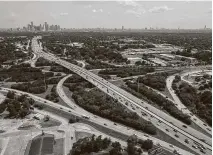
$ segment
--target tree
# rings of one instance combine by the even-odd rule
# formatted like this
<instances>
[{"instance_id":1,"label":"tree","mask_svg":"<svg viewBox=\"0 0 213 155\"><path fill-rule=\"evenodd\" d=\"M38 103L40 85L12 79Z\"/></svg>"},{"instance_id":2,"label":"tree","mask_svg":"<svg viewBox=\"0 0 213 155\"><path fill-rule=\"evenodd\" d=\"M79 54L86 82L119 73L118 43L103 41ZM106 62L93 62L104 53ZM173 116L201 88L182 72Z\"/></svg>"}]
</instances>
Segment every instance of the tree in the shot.
<instances>
[{"instance_id":1,"label":"tree","mask_svg":"<svg viewBox=\"0 0 213 155\"><path fill-rule=\"evenodd\" d=\"M153 146L153 141L148 139L144 141L141 147L144 149L148 150L152 148Z\"/></svg>"},{"instance_id":2,"label":"tree","mask_svg":"<svg viewBox=\"0 0 213 155\"><path fill-rule=\"evenodd\" d=\"M122 150L121 145L119 142L113 142L112 145L113 148L109 151L110 155L122 155L121 150Z\"/></svg>"},{"instance_id":3,"label":"tree","mask_svg":"<svg viewBox=\"0 0 213 155\"><path fill-rule=\"evenodd\" d=\"M130 143L127 143L127 151L128 155L135 155L135 153L137 149L133 143L132 142L128 142Z\"/></svg>"},{"instance_id":4,"label":"tree","mask_svg":"<svg viewBox=\"0 0 213 155\"><path fill-rule=\"evenodd\" d=\"M15 92L9 91L7 94L7 98L14 99L15 95Z\"/></svg>"},{"instance_id":5,"label":"tree","mask_svg":"<svg viewBox=\"0 0 213 155\"><path fill-rule=\"evenodd\" d=\"M136 61L138 62L135 62L136 67L137 66L141 65L141 61Z\"/></svg>"}]
</instances>

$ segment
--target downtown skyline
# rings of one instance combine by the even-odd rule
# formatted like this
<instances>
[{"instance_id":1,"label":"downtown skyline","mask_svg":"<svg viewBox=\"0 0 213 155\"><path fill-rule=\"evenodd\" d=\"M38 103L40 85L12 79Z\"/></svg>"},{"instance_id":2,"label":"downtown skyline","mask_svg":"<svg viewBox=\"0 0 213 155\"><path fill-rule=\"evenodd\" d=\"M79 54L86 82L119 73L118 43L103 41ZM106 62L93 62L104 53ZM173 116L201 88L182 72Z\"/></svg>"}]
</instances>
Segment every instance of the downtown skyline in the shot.
<instances>
[{"instance_id":1,"label":"downtown skyline","mask_svg":"<svg viewBox=\"0 0 213 155\"><path fill-rule=\"evenodd\" d=\"M59 25L63 28L74 28L78 29L85 28L121 28L123 25L125 29L141 29L148 28L159 29L163 28L170 29L201 29L205 27L208 28L212 28L211 20L212 16L211 1L201 2L182 1L178 2L171 2L163 1L165 2L156 1L158 2L132 1L79 1L81 2L73 1L68 2L0 2L0 19L1 21L0 28L21 28L32 20L36 26L45 22L51 23L55 23Z\"/></svg>"}]
</instances>

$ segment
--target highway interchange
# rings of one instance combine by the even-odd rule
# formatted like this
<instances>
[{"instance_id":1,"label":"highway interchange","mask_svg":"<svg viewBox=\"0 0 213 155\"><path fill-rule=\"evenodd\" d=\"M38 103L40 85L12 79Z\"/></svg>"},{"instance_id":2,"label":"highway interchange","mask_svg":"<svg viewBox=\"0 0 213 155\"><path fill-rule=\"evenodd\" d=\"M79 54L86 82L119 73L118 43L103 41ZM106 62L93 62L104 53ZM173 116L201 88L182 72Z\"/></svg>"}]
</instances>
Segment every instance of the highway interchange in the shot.
<instances>
[{"instance_id":1,"label":"highway interchange","mask_svg":"<svg viewBox=\"0 0 213 155\"><path fill-rule=\"evenodd\" d=\"M127 106L129 109L136 112L141 116L141 112L144 113L148 114L148 117L143 117L144 119L151 120L152 123L161 130L163 131L183 144L185 143L185 139L189 139L189 144L185 144L188 147L192 149L196 152L200 154L201 153L199 150L192 147L193 143L196 142L205 147L206 149L206 154L211 154L211 138L202 133L201 133L194 129L190 127L185 128L183 127L183 123L179 121L157 109L151 106L147 103L141 100L121 89L112 84L98 76L78 66L72 64L60 59L52 54L47 53L43 52L37 42L38 37L34 37L32 41L32 48L35 53L41 57L59 64L69 69L82 77L88 81L92 83L101 90L114 98L118 99L118 101L124 105L127 102L133 106L134 106L136 110L133 110L131 106ZM175 137L178 133L179 138ZM204 143L201 139L205 139Z\"/></svg>"},{"instance_id":2,"label":"highway interchange","mask_svg":"<svg viewBox=\"0 0 213 155\"><path fill-rule=\"evenodd\" d=\"M186 147L198 154L212 154L212 149L211 147L212 143L212 139L208 136L177 120L171 116L154 107L150 105L146 102L136 97L96 75L87 70L80 67L72 64L61 59L50 53L47 53L42 50L41 45L38 44L38 40L42 37L34 37L32 40L32 49L34 53L34 61L36 57L42 57L50 61L53 61L58 64L74 72L85 79L93 84L102 91L116 99L122 104L132 111L135 112L144 119L150 121L160 130L172 138L176 140ZM129 136L135 134L142 139L151 139L154 143L156 145L160 144L163 148L171 152L177 150L180 154L187 155L193 154L192 153L178 147L170 144L166 142L130 128L125 126L100 117L93 114L85 110L77 105L68 98L63 90L63 84L66 79L72 75L68 75L59 81L56 90L61 99L71 108L68 108L44 99L32 94L8 88L1 88L3 92L13 91L19 94L26 94L31 97L35 100L46 106L61 112L69 115L73 115L77 117L82 117L82 114L88 116L89 118L87 121L97 124L106 128L123 134ZM203 125L204 123L199 119L195 119L198 121L192 120L196 123L204 130L211 134L211 129L209 126ZM178 104L178 107L183 108L181 103L177 102L175 98L173 102ZM200 151L199 147L204 148L204 153ZM167 83L171 86L171 80ZM192 118L198 118L193 115ZM189 141L186 144L186 138ZM173 94L170 92L173 97L174 93ZM189 114L189 111L185 112ZM171 89L168 90L172 91ZM128 103L128 105L125 104Z\"/></svg>"}]
</instances>

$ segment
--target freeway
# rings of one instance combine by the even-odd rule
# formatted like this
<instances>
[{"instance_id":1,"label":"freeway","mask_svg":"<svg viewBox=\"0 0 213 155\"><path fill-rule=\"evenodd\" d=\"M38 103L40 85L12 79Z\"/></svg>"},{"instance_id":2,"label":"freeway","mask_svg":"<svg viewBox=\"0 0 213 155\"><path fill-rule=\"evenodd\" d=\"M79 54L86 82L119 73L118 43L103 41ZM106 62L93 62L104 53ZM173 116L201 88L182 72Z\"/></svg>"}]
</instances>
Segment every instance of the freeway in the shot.
<instances>
[{"instance_id":1,"label":"freeway","mask_svg":"<svg viewBox=\"0 0 213 155\"><path fill-rule=\"evenodd\" d=\"M148 135L142 133L136 130L130 129L124 126L119 124L115 125L114 122L112 122L106 119L98 117L99 116L93 116L89 118L88 121L99 125L107 129L115 131L124 134L122 135L130 136L134 134L135 134L139 137L137 138L144 139L142 140L148 139L152 140L155 145L159 145L159 144L168 151L172 152L175 150L176 150L184 155L189 155L193 154L189 152L180 148L163 141ZM32 98L39 103L51 108L55 109L72 116L73 115L77 117L82 117L82 113L77 112L74 110L63 106L50 101L37 96L30 93L25 92L13 89L7 88L2 88L1 91L4 92L12 91L16 92L16 94L20 95L25 94Z\"/></svg>"},{"instance_id":2,"label":"freeway","mask_svg":"<svg viewBox=\"0 0 213 155\"><path fill-rule=\"evenodd\" d=\"M180 100L178 96L177 96L175 92L172 88L172 83L175 77L175 75L171 75L173 76L168 77L166 81L166 84L168 89L174 100L177 105L178 109L181 109L183 113L191 115L191 120L204 130L211 135L212 135L212 130L210 126L209 126L205 123L199 118L195 115L189 110L188 109ZM183 76L187 75L186 74L197 73L202 71L192 71L190 72L185 73L182 75L181 76L181 80L183 80Z\"/></svg>"},{"instance_id":3,"label":"freeway","mask_svg":"<svg viewBox=\"0 0 213 155\"><path fill-rule=\"evenodd\" d=\"M36 44L36 38L34 38L32 42L34 52L48 60L53 61L73 71L88 81L92 83L104 92L108 94L114 98L118 99L118 101L125 105L126 102L137 107L137 110L134 111L141 115L141 112L145 112L145 113L149 114L149 119L152 119L152 123L155 124L158 128L166 133L170 136L174 138L178 141L184 144L184 140L187 139L191 140L191 141L190 145L186 144L189 148L193 149L191 144L195 142L199 143L199 145L202 145L206 147L211 153L211 138L189 127L187 128L182 127L183 123L166 114L145 102L141 100L121 89L113 85L107 81L101 78L82 68L62 60L58 58L52 54L49 54L42 51ZM126 107L131 110L133 109L129 106ZM205 142L204 142L200 139L205 139ZM156 125L160 122L161 122L160 125ZM168 130L168 128L170 132L167 132L166 129ZM179 137L178 139L177 134L177 132ZM196 151L200 153L199 151L195 150Z\"/></svg>"}]
</instances>

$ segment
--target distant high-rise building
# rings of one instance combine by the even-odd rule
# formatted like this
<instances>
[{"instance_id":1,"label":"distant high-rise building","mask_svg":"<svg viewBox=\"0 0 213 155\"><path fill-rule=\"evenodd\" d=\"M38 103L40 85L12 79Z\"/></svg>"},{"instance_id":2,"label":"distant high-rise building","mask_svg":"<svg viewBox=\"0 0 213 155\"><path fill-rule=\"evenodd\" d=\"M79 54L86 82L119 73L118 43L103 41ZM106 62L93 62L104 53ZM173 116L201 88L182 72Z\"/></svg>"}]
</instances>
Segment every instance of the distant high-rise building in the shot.
<instances>
[{"instance_id":1,"label":"distant high-rise building","mask_svg":"<svg viewBox=\"0 0 213 155\"><path fill-rule=\"evenodd\" d=\"M31 25L29 23L27 26L27 30L30 31L31 29Z\"/></svg>"},{"instance_id":2,"label":"distant high-rise building","mask_svg":"<svg viewBox=\"0 0 213 155\"><path fill-rule=\"evenodd\" d=\"M49 26L48 25L46 21L44 25L45 31L48 31L49 30Z\"/></svg>"},{"instance_id":3,"label":"distant high-rise building","mask_svg":"<svg viewBox=\"0 0 213 155\"><path fill-rule=\"evenodd\" d=\"M34 30L34 26L32 20L31 23L31 29L29 30L33 31Z\"/></svg>"},{"instance_id":4,"label":"distant high-rise building","mask_svg":"<svg viewBox=\"0 0 213 155\"><path fill-rule=\"evenodd\" d=\"M60 26L58 25L51 25L49 26L47 22L44 22L44 24L37 25L37 26L32 23L34 22L30 22L30 24L29 24L24 28L23 26L23 30L32 31L50 31L48 30L55 31L60 30Z\"/></svg>"},{"instance_id":5,"label":"distant high-rise building","mask_svg":"<svg viewBox=\"0 0 213 155\"><path fill-rule=\"evenodd\" d=\"M42 31L42 25L40 23L39 30L40 31Z\"/></svg>"},{"instance_id":6,"label":"distant high-rise building","mask_svg":"<svg viewBox=\"0 0 213 155\"><path fill-rule=\"evenodd\" d=\"M124 26L122 26L122 30L124 30Z\"/></svg>"},{"instance_id":7,"label":"distant high-rise building","mask_svg":"<svg viewBox=\"0 0 213 155\"><path fill-rule=\"evenodd\" d=\"M206 25L205 24L204 29L206 29Z\"/></svg>"},{"instance_id":8,"label":"distant high-rise building","mask_svg":"<svg viewBox=\"0 0 213 155\"><path fill-rule=\"evenodd\" d=\"M58 25L55 25L54 27L54 31L57 31L58 29Z\"/></svg>"},{"instance_id":9,"label":"distant high-rise building","mask_svg":"<svg viewBox=\"0 0 213 155\"><path fill-rule=\"evenodd\" d=\"M60 30L60 25L58 25L57 28L57 30Z\"/></svg>"}]
</instances>

